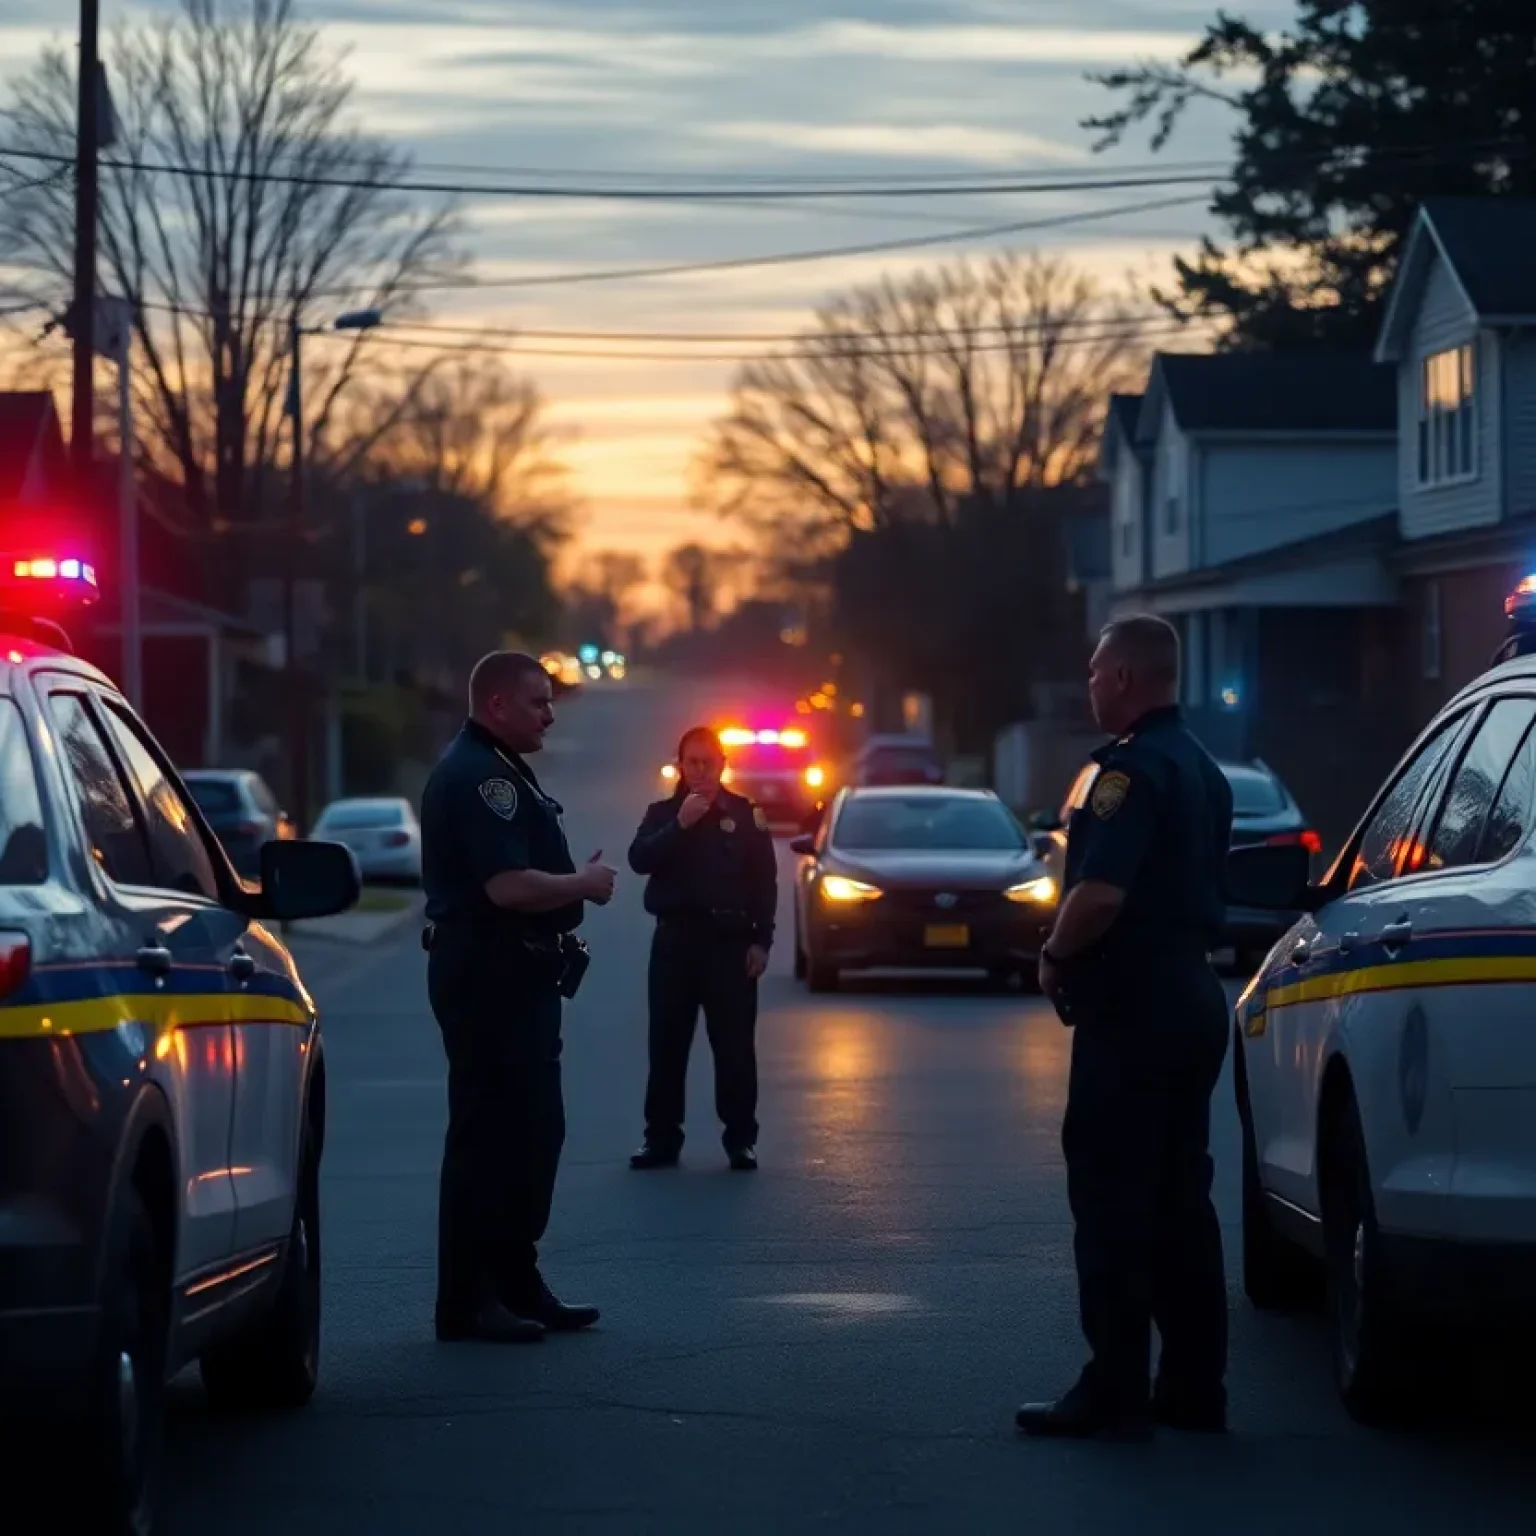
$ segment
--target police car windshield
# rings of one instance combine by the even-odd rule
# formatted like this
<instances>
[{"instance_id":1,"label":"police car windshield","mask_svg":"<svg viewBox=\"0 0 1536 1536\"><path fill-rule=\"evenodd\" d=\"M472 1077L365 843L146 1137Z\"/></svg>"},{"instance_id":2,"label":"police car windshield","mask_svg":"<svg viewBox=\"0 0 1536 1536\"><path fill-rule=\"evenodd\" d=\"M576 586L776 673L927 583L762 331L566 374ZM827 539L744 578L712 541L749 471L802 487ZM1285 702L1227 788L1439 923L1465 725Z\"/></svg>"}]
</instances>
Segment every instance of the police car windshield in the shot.
<instances>
[{"instance_id":1,"label":"police car windshield","mask_svg":"<svg viewBox=\"0 0 1536 1536\"><path fill-rule=\"evenodd\" d=\"M736 771L784 772L793 770L799 761L807 757L804 749L788 748L779 744L762 744L754 743L727 748L727 762Z\"/></svg>"},{"instance_id":2,"label":"police car windshield","mask_svg":"<svg viewBox=\"0 0 1536 1536\"><path fill-rule=\"evenodd\" d=\"M1221 765L1232 789L1234 814L1238 816L1262 816L1278 814L1286 809L1286 802L1276 782L1267 775L1256 770L1230 765Z\"/></svg>"},{"instance_id":3,"label":"police car windshield","mask_svg":"<svg viewBox=\"0 0 1536 1536\"><path fill-rule=\"evenodd\" d=\"M1000 803L987 799L941 795L887 796L854 797L844 807L831 838L835 847L849 851L902 851L911 850L1012 851L1025 847L1021 829Z\"/></svg>"}]
</instances>

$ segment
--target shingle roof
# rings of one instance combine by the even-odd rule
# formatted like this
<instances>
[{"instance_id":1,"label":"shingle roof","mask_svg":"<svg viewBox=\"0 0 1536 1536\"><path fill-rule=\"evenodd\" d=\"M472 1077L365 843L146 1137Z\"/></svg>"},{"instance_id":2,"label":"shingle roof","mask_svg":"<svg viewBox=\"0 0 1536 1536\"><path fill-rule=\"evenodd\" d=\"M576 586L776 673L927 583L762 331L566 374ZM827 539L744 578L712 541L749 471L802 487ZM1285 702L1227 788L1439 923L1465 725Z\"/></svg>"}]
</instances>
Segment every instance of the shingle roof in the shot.
<instances>
[{"instance_id":1,"label":"shingle roof","mask_svg":"<svg viewBox=\"0 0 1536 1536\"><path fill-rule=\"evenodd\" d=\"M1171 403L1178 426L1186 432L1394 432L1397 424L1396 369L1373 362L1368 355L1344 354L1259 352L1212 354L1159 354L1153 371Z\"/></svg>"},{"instance_id":2,"label":"shingle roof","mask_svg":"<svg viewBox=\"0 0 1536 1536\"><path fill-rule=\"evenodd\" d=\"M1430 198L1421 205L1456 275L1478 314L1484 317L1524 317L1536 314L1536 202L1536 198L1507 196Z\"/></svg>"}]
</instances>

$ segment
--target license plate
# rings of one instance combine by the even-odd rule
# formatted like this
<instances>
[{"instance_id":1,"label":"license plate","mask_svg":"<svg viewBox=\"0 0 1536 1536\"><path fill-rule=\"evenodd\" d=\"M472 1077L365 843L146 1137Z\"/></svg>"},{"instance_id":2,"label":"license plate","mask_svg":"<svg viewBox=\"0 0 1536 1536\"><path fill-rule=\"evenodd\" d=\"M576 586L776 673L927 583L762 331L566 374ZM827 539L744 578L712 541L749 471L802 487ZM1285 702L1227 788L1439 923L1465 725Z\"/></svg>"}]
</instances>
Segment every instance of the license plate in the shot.
<instances>
[{"instance_id":1,"label":"license plate","mask_svg":"<svg viewBox=\"0 0 1536 1536\"><path fill-rule=\"evenodd\" d=\"M925 945L930 948L964 949L968 947L970 942L969 928L965 925L931 925L926 928Z\"/></svg>"}]
</instances>

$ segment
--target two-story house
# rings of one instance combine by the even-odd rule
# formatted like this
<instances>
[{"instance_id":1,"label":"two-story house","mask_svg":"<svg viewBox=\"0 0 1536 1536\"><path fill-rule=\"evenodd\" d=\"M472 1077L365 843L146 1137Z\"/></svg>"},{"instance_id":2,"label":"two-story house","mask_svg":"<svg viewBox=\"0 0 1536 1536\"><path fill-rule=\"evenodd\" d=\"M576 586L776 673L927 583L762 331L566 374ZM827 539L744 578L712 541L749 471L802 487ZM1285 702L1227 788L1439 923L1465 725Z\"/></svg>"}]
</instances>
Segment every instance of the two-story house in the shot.
<instances>
[{"instance_id":1,"label":"two-story house","mask_svg":"<svg viewBox=\"0 0 1536 1536\"><path fill-rule=\"evenodd\" d=\"M1536 198L1432 199L1422 207L1408 237L1386 308L1375 356L1396 370L1398 383L1398 498L1401 544L1391 562L1400 576L1408 633L1404 659L1411 715L1421 721L1486 666L1503 632L1503 599L1521 577L1536 569L1536 257Z\"/></svg>"},{"instance_id":2,"label":"two-story house","mask_svg":"<svg viewBox=\"0 0 1536 1536\"><path fill-rule=\"evenodd\" d=\"M1099 465L1112 493L1113 612L1158 612L1176 625L1184 645L1184 708L1195 727L1218 755L1270 761L1315 818L1327 822L1333 805L1356 807L1399 745L1394 681L1399 595L1386 558L1396 537L1396 374L1360 355L1233 354L1156 356L1143 395L1112 400ZM1391 710L1391 728L1375 715Z\"/></svg>"}]
</instances>

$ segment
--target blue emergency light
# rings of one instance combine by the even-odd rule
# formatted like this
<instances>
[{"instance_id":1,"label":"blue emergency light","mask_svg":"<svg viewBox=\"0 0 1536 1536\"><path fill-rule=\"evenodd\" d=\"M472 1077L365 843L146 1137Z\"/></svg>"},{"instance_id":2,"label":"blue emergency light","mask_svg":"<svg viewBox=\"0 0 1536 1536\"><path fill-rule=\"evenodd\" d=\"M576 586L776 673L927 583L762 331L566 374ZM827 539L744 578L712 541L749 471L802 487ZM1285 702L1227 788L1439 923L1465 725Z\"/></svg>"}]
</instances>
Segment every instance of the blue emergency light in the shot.
<instances>
[{"instance_id":1,"label":"blue emergency light","mask_svg":"<svg viewBox=\"0 0 1536 1536\"><path fill-rule=\"evenodd\" d=\"M101 595L94 565L80 556L19 552L0 556L0 623L17 631L28 631L45 643L72 652L70 638L58 622L61 615L78 611L96 602Z\"/></svg>"}]
</instances>

